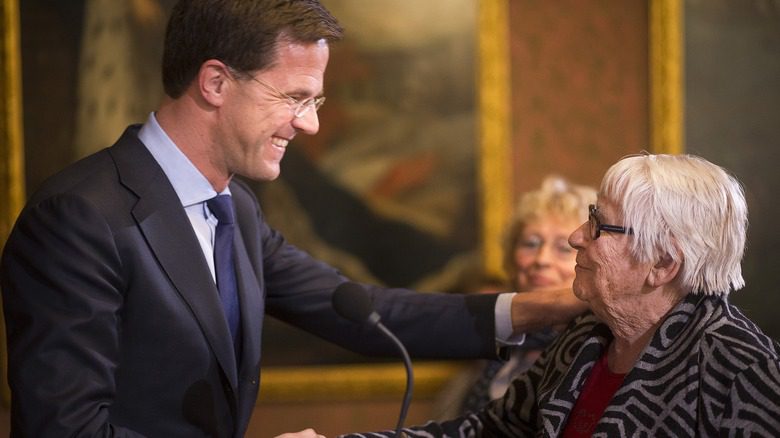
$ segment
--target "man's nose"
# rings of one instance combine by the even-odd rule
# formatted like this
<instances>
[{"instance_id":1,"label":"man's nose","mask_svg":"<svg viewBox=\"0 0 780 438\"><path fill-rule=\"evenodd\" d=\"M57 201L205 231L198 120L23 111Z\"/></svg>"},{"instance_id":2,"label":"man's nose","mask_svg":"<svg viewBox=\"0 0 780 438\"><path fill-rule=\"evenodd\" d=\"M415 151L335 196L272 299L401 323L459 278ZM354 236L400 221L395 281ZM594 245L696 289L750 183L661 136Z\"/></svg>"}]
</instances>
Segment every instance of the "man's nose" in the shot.
<instances>
[{"instance_id":1,"label":"man's nose","mask_svg":"<svg viewBox=\"0 0 780 438\"><path fill-rule=\"evenodd\" d=\"M312 108L305 112L301 117L294 117L292 124L295 129L299 131L309 135L313 135L317 133L319 129L319 123L318 114L315 109Z\"/></svg>"}]
</instances>

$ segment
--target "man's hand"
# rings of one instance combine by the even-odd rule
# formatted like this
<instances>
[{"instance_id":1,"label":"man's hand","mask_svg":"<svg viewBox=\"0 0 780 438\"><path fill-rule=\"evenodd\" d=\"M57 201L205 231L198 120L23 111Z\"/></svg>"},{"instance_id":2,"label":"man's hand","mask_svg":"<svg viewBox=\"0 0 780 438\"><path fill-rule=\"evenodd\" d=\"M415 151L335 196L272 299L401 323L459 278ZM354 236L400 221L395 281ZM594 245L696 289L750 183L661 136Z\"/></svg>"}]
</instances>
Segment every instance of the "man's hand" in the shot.
<instances>
[{"instance_id":1,"label":"man's hand","mask_svg":"<svg viewBox=\"0 0 780 438\"><path fill-rule=\"evenodd\" d=\"M309 428L298 432L291 433L287 433L280 435L274 438L325 438L325 436L318 434L313 428Z\"/></svg>"},{"instance_id":2,"label":"man's hand","mask_svg":"<svg viewBox=\"0 0 780 438\"><path fill-rule=\"evenodd\" d=\"M517 293L512 300L512 308L511 312L513 328L515 333L526 333L540 330L549 326L565 324L589 308L587 304L576 297L570 288L565 289L547 290Z\"/></svg>"}]
</instances>

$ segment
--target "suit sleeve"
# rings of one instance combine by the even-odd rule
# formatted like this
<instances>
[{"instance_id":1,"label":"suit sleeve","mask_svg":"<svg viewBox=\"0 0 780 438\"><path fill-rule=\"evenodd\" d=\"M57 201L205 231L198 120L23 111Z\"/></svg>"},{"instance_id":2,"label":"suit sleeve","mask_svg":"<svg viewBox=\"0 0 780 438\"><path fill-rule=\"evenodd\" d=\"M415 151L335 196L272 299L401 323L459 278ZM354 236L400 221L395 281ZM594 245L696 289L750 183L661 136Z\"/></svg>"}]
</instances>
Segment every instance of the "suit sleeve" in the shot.
<instances>
[{"instance_id":1,"label":"suit sleeve","mask_svg":"<svg viewBox=\"0 0 780 438\"><path fill-rule=\"evenodd\" d=\"M61 195L27 208L20 217L6 245L2 260L2 289L8 341L9 382L12 392L12 433L17 436L55 437L70 436L103 436L136 437L141 435L109 423L108 413L115 391L114 373L119 363L119 331L123 302L120 260L108 225L95 208L79 197Z\"/></svg>"},{"instance_id":2,"label":"suit sleeve","mask_svg":"<svg viewBox=\"0 0 780 438\"><path fill-rule=\"evenodd\" d=\"M334 288L348 280L331 267L315 259L286 241L281 234L269 227L262 217L262 213L253 196L243 193L252 199L253 212L247 211L248 201L240 202L245 215L251 214L259 232L254 243L249 245L262 255L261 261L266 294L266 306L269 314L350 350L369 355L397 355L396 347L374 329L349 322L340 317L332 308L331 299ZM496 358L495 337L495 296L479 295L420 293L403 289L394 289L366 286L385 325L399 337L413 356L420 358ZM236 196L247 189L238 185L232 193ZM251 241L254 237L244 234L245 240Z\"/></svg>"}]
</instances>

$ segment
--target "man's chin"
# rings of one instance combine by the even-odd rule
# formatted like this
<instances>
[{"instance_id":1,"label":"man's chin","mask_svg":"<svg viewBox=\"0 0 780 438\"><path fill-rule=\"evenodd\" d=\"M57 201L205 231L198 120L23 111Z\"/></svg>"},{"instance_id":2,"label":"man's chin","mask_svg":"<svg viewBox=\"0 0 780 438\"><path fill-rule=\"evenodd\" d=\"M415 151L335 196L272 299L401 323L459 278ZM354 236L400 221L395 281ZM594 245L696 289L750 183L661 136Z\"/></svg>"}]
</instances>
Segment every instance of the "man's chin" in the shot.
<instances>
[{"instance_id":1,"label":"man's chin","mask_svg":"<svg viewBox=\"0 0 780 438\"><path fill-rule=\"evenodd\" d=\"M263 169L259 169L253 172L240 173L240 175L249 179L259 182L268 182L276 180L281 174L279 165L271 167L267 167Z\"/></svg>"}]
</instances>

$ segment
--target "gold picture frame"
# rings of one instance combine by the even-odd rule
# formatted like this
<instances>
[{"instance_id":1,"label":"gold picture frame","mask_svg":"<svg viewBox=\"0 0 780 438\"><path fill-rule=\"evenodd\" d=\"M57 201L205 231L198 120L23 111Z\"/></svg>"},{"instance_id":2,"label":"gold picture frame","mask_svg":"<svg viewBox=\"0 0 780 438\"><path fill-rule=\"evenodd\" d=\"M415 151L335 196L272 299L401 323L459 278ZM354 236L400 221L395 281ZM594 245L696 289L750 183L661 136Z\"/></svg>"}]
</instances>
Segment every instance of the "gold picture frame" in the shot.
<instances>
[{"instance_id":1,"label":"gold picture frame","mask_svg":"<svg viewBox=\"0 0 780 438\"><path fill-rule=\"evenodd\" d=\"M0 247L3 247L16 217L21 209L25 200L23 158L21 72L21 59L19 35L19 15L17 0L2 0L0 7L0 22L3 30L0 54L0 124L0 196L4 201L0 203ZM3 377L7 368L5 326L3 322L0 326L0 362ZM7 407L10 403L10 392L5 377L0 384L0 394L3 405Z\"/></svg>"}]
</instances>

